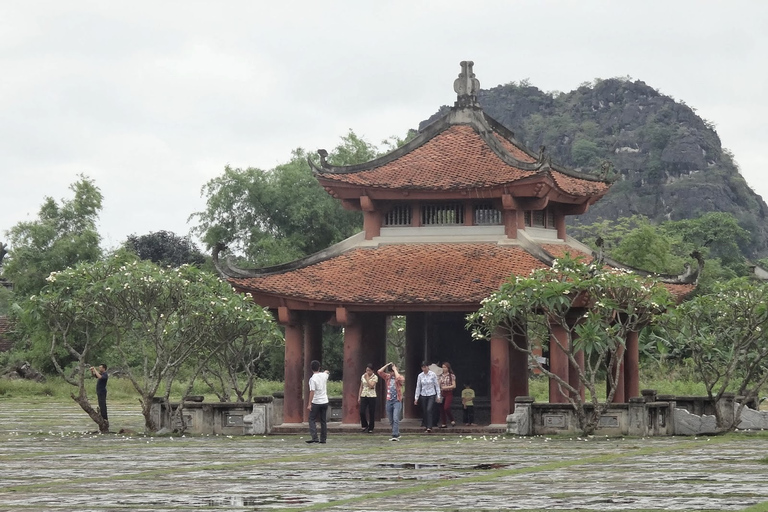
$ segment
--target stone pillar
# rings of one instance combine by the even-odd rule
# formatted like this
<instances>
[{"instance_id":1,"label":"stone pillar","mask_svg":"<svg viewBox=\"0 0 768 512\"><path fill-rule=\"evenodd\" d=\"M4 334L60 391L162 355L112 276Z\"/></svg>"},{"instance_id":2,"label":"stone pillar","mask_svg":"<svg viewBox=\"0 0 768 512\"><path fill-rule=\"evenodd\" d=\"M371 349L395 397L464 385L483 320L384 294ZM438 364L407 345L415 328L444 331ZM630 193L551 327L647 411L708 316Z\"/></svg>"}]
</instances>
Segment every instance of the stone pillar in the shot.
<instances>
[{"instance_id":1,"label":"stone pillar","mask_svg":"<svg viewBox=\"0 0 768 512\"><path fill-rule=\"evenodd\" d=\"M410 313L406 315L406 355L405 368L400 368L401 373L405 376L404 404L404 418L419 418L421 415L420 409L413 405L417 376L420 371L421 362L424 358L424 353L426 338L425 334L426 324L426 317L424 313Z\"/></svg>"},{"instance_id":2,"label":"stone pillar","mask_svg":"<svg viewBox=\"0 0 768 512\"><path fill-rule=\"evenodd\" d=\"M322 342L322 334L323 328L322 323L319 319L309 315L305 315L304 324L304 372L302 389L304 398L308 397L309 390L308 385L309 378L312 376L311 363L312 360L318 360L322 363L322 355L323 351ZM308 421L309 413L305 406L303 409L304 413L304 421Z\"/></svg>"},{"instance_id":3,"label":"stone pillar","mask_svg":"<svg viewBox=\"0 0 768 512\"><path fill-rule=\"evenodd\" d=\"M566 353L561 346L567 347L569 343L568 333L566 329L559 325L552 323L550 327L549 360L549 365L550 371L566 382L569 382L569 361ZM549 403L567 403L568 401L566 396L560 392L557 381L553 378L550 378L549 385Z\"/></svg>"},{"instance_id":4,"label":"stone pillar","mask_svg":"<svg viewBox=\"0 0 768 512\"><path fill-rule=\"evenodd\" d=\"M513 414L508 415L507 420L507 433L514 435L522 435L526 436L534 434L534 425L533 408L534 398L529 396L521 396L516 398L515 410Z\"/></svg>"},{"instance_id":5,"label":"stone pillar","mask_svg":"<svg viewBox=\"0 0 768 512\"><path fill-rule=\"evenodd\" d=\"M636 331L628 331L626 339L626 350L624 358L625 378L625 399L629 399L640 396L639 369L639 333Z\"/></svg>"},{"instance_id":6,"label":"stone pillar","mask_svg":"<svg viewBox=\"0 0 768 512\"><path fill-rule=\"evenodd\" d=\"M344 328L343 367L342 398L342 424L359 424L359 409L357 401L359 389L359 378L364 370L365 362L363 357L362 332L361 322L356 318L348 318Z\"/></svg>"},{"instance_id":7,"label":"stone pillar","mask_svg":"<svg viewBox=\"0 0 768 512\"><path fill-rule=\"evenodd\" d=\"M628 435L637 436L644 436L648 435L648 415L645 400L643 397L631 397L629 400L629 416Z\"/></svg>"},{"instance_id":8,"label":"stone pillar","mask_svg":"<svg viewBox=\"0 0 768 512\"><path fill-rule=\"evenodd\" d=\"M491 424L496 425L505 425L507 416L510 412L510 373L509 369L510 355L510 341L508 340L504 331L497 329L491 337L490 358L491 356L490 373L490 406L491 410L490 419Z\"/></svg>"},{"instance_id":9,"label":"stone pillar","mask_svg":"<svg viewBox=\"0 0 768 512\"><path fill-rule=\"evenodd\" d=\"M529 394L528 354L514 347L527 348L528 339L524 334L513 334L512 344L509 348L509 390L510 399L509 410L514 412L517 401L517 397L527 397Z\"/></svg>"},{"instance_id":10,"label":"stone pillar","mask_svg":"<svg viewBox=\"0 0 768 512\"><path fill-rule=\"evenodd\" d=\"M731 392L726 392L722 394L721 400L714 404L719 410L723 424L723 428L727 430L732 427L735 421L736 394Z\"/></svg>"},{"instance_id":11,"label":"stone pillar","mask_svg":"<svg viewBox=\"0 0 768 512\"><path fill-rule=\"evenodd\" d=\"M304 343L302 326L298 323L290 323L285 325L284 389L283 423L302 423L304 418L304 411L306 407L302 397L303 386L306 385L303 381L303 347Z\"/></svg>"}]
</instances>

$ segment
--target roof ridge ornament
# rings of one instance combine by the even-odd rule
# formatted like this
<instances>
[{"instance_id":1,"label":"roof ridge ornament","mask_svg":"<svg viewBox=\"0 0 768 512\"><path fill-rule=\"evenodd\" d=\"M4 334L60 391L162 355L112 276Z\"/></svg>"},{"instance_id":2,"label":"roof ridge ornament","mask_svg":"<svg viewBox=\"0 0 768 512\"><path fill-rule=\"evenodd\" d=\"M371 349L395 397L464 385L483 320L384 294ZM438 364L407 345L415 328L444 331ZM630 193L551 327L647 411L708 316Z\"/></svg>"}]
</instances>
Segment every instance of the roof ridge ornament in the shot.
<instances>
[{"instance_id":1,"label":"roof ridge ornament","mask_svg":"<svg viewBox=\"0 0 768 512\"><path fill-rule=\"evenodd\" d=\"M454 82L454 89L457 94L457 100L455 104L455 108L475 107L479 108L480 106L477 100L477 94L480 89L480 82L475 77L473 70L474 61L462 61L460 64L462 70L458 77Z\"/></svg>"}]
</instances>

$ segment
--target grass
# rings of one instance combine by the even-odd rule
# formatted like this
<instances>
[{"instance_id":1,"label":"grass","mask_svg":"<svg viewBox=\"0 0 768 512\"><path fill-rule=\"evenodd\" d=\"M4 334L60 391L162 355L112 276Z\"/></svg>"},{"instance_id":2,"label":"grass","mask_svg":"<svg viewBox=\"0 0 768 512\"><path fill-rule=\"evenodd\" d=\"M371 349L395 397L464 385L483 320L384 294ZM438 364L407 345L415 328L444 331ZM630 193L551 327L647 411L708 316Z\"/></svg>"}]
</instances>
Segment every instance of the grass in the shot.
<instances>
[{"instance_id":1,"label":"grass","mask_svg":"<svg viewBox=\"0 0 768 512\"><path fill-rule=\"evenodd\" d=\"M45 382L40 383L28 380L0 378L0 400L16 399L21 400L71 400L70 393L77 393L77 388L69 384L59 376L47 377ZM135 401L140 397L128 379L111 377L108 384L109 401ZM283 391L283 382L277 381L257 380L254 387L254 396L264 396ZM204 395L206 401L218 401L217 397L209 392L205 385L196 385L191 394ZM341 396L342 383L338 381L330 381L328 385L329 396ZM180 399L184 390L181 383L172 387L171 396L172 401ZM88 379L86 388L89 396L95 400L95 379ZM157 395L161 397L165 390L161 388Z\"/></svg>"},{"instance_id":2,"label":"grass","mask_svg":"<svg viewBox=\"0 0 768 512\"><path fill-rule=\"evenodd\" d=\"M42 384L32 381L0 378L0 399L70 399L70 393L76 392L76 388L68 384L59 376L48 377ZM706 391L702 383L674 375L667 378L659 373L655 375L641 375L641 389L655 389L658 394L668 394L680 396L706 396ZM128 379L112 377L109 381L109 400L126 401L135 401L139 396ZM549 381L544 376L538 375L529 378L529 393L538 402L547 402L549 394ZM257 380L254 387L254 396L264 396L283 391L283 381ZM206 396L205 401L218 401L217 397L209 391L203 383L197 383L191 394ZM338 381L328 381L328 395L338 397L342 395L342 383ZM184 383L174 383L170 396L172 400L180 399L184 390ZM95 379L88 379L87 386L89 396L95 397ZM605 384L601 382L597 387L600 398L605 399ZM165 390L161 388L157 396L162 396Z\"/></svg>"}]
</instances>

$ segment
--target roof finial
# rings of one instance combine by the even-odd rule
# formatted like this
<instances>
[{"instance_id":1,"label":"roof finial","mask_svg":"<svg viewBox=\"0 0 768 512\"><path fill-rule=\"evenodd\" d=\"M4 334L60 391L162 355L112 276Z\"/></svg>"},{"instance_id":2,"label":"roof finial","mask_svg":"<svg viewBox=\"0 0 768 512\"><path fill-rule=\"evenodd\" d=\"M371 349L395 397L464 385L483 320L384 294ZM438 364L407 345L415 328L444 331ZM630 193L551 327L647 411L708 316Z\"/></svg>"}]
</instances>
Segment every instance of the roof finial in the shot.
<instances>
[{"instance_id":1,"label":"roof finial","mask_svg":"<svg viewBox=\"0 0 768 512\"><path fill-rule=\"evenodd\" d=\"M477 100L477 94L480 89L480 84L473 72L473 61L463 61L460 63L462 71L454 82L454 89L457 95L456 107L479 107Z\"/></svg>"}]
</instances>

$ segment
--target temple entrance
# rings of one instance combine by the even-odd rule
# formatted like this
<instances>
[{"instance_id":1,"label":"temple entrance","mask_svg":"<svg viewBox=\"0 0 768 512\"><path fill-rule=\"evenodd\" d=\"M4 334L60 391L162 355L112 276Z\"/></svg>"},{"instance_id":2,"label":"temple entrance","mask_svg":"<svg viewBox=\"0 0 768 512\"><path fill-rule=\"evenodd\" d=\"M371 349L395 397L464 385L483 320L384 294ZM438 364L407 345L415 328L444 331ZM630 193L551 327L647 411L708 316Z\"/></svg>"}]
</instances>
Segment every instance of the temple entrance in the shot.
<instances>
[{"instance_id":1,"label":"temple entrance","mask_svg":"<svg viewBox=\"0 0 768 512\"><path fill-rule=\"evenodd\" d=\"M457 378L457 389L454 396L459 396L465 382L471 382L477 396L488 396L490 392L490 346L488 342L472 340L470 333L465 328L466 321L464 313L427 313L427 320L428 330L426 344L426 360L439 366L442 362L449 361Z\"/></svg>"}]
</instances>

